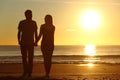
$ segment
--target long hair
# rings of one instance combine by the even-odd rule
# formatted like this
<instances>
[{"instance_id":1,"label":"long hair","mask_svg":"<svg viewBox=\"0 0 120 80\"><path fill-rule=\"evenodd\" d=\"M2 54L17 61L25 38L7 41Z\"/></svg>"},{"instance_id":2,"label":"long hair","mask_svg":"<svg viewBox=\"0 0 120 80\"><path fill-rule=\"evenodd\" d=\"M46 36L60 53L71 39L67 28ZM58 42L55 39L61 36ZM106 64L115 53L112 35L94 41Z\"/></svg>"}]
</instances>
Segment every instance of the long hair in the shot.
<instances>
[{"instance_id":1,"label":"long hair","mask_svg":"<svg viewBox=\"0 0 120 80\"><path fill-rule=\"evenodd\" d=\"M45 23L47 24L51 24L52 26L53 22L52 17L51 15L46 15L45 18Z\"/></svg>"}]
</instances>

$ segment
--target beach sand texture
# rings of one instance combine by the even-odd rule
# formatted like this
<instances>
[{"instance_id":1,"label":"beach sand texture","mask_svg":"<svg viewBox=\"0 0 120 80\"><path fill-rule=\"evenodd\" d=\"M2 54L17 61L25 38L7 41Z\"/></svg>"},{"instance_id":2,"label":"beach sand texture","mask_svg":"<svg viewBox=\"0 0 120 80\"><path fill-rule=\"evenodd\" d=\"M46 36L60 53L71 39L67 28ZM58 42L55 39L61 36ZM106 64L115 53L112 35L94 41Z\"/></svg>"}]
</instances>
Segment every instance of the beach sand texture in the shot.
<instances>
[{"instance_id":1,"label":"beach sand texture","mask_svg":"<svg viewBox=\"0 0 120 80\"><path fill-rule=\"evenodd\" d=\"M28 79L29 78L25 79L24 79L20 77L22 74L22 64L18 63L4 63L2 64L1 62L0 67L0 80L120 80L120 64L93 64L93 66L89 66L88 64L53 64L51 69L50 78L48 79L43 78L43 77L45 73L44 69L44 65L43 64L35 63L34 64L32 77Z\"/></svg>"}]
</instances>

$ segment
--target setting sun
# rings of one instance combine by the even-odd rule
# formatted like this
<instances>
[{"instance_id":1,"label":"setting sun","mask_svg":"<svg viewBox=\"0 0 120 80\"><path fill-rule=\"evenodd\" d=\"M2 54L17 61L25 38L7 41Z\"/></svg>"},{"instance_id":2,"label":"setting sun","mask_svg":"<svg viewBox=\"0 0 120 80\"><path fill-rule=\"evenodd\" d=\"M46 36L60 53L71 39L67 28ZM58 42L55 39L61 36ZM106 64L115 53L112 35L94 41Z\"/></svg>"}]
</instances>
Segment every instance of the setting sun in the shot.
<instances>
[{"instance_id":1,"label":"setting sun","mask_svg":"<svg viewBox=\"0 0 120 80\"><path fill-rule=\"evenodd\" d=\"M90 10L85 11L82 15L80 19L80 24L84 27L86 28L84 29L90 29L90 30L95 28L99 26L100 24L100 17L99 13L98 13L95 11L90 9Z\"/></svg>"}]
</instances>

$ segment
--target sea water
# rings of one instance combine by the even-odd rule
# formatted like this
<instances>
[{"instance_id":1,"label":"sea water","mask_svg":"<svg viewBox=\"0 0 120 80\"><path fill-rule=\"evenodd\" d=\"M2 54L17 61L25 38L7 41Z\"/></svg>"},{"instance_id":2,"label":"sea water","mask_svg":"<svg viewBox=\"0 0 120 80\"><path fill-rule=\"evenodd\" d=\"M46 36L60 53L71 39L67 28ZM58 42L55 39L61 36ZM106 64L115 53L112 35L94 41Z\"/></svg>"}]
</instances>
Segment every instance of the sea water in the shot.
<instances>
[{"instance_id":1,"label":"sea water","mask_svg":"<svg viewBox=\"0 0 120 80\"><path fill-rule=\"evenodd\" d=\"M100 64L98 63L113 64L119 64L120 62L120 46L118 45L111 45L97 46L93 45L89 46L91 45L80 46L76 45L78 46L66 46L56 45L53 53L52 61L53 63L62 64L78 64L93 63ZM5 45L4 46L0 46L0 63L21 63L22 59L21 56L20 47L16 45L17 46L9 45L10 46ZM34 58L34 62L39 63L43 63L43 58L42 53L40 49L40 46L36 46L38 47L35 47Z\"/></svg>"}]
</instances>

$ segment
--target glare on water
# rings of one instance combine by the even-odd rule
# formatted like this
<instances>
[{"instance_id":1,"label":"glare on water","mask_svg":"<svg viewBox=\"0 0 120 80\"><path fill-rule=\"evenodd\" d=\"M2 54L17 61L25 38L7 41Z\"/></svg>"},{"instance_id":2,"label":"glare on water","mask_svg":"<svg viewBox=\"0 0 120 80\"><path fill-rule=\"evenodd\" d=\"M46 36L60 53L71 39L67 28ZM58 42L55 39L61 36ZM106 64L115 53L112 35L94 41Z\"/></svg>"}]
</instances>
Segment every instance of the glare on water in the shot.
<instances>
[{"instance_id":1,"label":"glare on water","mask_svg":"<svg viewBox=\"0 0 120 80\"><path fill-rule=\"evenodd\" d=\"M96 52L95 45L86 45L85 48L85 54L89 56L95 56L96 54Z\"/></svg>"}]
</instances>

